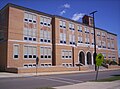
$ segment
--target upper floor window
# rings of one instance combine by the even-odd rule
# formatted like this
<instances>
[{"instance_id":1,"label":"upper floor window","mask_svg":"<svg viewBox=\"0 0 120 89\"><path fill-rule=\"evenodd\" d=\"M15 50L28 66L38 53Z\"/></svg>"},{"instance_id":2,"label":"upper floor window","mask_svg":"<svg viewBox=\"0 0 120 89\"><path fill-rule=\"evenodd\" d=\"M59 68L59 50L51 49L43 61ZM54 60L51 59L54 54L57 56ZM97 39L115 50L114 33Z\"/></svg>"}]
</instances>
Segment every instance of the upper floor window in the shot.
<instances>
[{"instance_id":1,"label":"upper floor window","mask_svg":"<svg viewBox=\"0 0 120 89\"><path fill-rule=\"evenodd\" d=\"M66 22L61 20L59 22L60 27L62 28L66 28Z\"/></svg>"},{"instance_id":2,"label":"upper floor window","mask_svg":"<svg viewBox=\"0 0 120 89\"><path fill-rule=\"evenodd\" d=\"M65 44L66 44L66 33L60 33L60 43Z\"/></svg>"},{"instance_id":3,"label":"upper floor window","mask_svg":"<svg viewBox=\"0 0 120 89\"><path fill-rule=\"evenodd\" d=\"M37 19L37 16L34 14L29 12L25 12L24 15L24 21L27 22L32 23L36 23Z\"/></svg>"},{"instance_id":4,"label":"upper floor window","mask_svg":"<svg viewBox=\"0 0 120 89\"><path fill-rule=\"evenodd\" d=\"M94 34L94 30L91 30L91 34L95 35Z\"/></svg>"},{"instance_id":5,"label":"upper floor window","mask_svg":"<svg viewBox=\"0 0 120 89\"><path fill-rule=\"evenodd\" d=\"M82 26L78 26L80 25L77 26L78 32L82 32Z\"/></svg>"},{"instance_id":6,"label":"upper floor window","mask_svg":"<svg viewBox=\"0 0 120 89\"><path fill-rule=\"evenodd\" d=\"M69 41L71 45L75 45L75 35L70 34L69 37Z\"/></svg>"},{"instance_id":7,"label":"upper floor window","mask_svg":"<svg viewBox=\"0 0 120 89\"><path fill-rule=\"evenodd\" d=\"M110 35L108 33L107 35L107 39L110 39Z\"/></svg>"},{"instance_id":8,"label":"upper floor window","mask_svg":"<svg viewBox=\"0 0 120 89\"><path fill-rule=\"evenodd\" d=\"M86 26L85 29L85 33L89 33L89 30Z\"/></svg>"},{"instance_id":9,"label":"upper floor window","mask_svg":"<svg viewBox=\"0 0 120 89\"><path fill-rule=\"evenodd\" d=\"M24 36L23 34L24 38L24 40L29 41L37 41L37 30L36 29L32 29L24 28L23 32Z\"/></svg>"},{"instance_id":10,"label":"upper floor window","mask_svg":"<svg viewBox=\"0 0 120 89\"><path fill-rule=\"evenodd\" d=\"M98 36L100 36L100 32L98 30L97 35Z\"/></svg>"},{"instance_id":11,"label":"upper floor window","mask_svg":"<svg viewBox=\"0 0 120 89\"><path fill-rule=\"evenodd\" d=\"M51 24L51 19L46 17L41 16L40 19L40 24L46 26L48 26L48 28Z\"/></svg>"},{"instance_id":12,"label":"upper floor window","mask_svg":"<svg viewBox=\"0 0 120 89\"><path fill-rule=\"evenodd\" d=\"M83 43L83 41L82 36L79 36L78 39L78 43Z\"/></svg>"},{"instance_id":13,"label":"upper floor window","mask_svg":"<svg viewBox=\"0 0 120 89\"><path fill-rule=\"evenodd\" d=\"M41 29L40 32L40 42L50 43L51 41L51 31Z\"/></svg>"},{"instance_id":14,"label":"upper floor window","mask_svg":"<svg viewBox=\"0 0 120 89\"><path fill-rule=\"evenodd\" d=\"M102 33L102 37L105 37L105 33Z\"/></svg>"},{"instance_id":15,"label":"upper floor window","mask_svg":"<svg viewBox=\"0 0 120 89\"><path fill-rule=\"evenodd\" d=\"M75 25L73 23L69 23L69 29L71 30L75 30Z\"/></svg>"},{"instance_id":16,"label":"upper floor window","mask_svg":"<svg viewBox=\"0 0 120 89\"><path fill-rule=\"evenodd\" d=\"M106 42L104 41L102 41L102 47L105 48L106 48Z\"/></svg>"}]
</instances>

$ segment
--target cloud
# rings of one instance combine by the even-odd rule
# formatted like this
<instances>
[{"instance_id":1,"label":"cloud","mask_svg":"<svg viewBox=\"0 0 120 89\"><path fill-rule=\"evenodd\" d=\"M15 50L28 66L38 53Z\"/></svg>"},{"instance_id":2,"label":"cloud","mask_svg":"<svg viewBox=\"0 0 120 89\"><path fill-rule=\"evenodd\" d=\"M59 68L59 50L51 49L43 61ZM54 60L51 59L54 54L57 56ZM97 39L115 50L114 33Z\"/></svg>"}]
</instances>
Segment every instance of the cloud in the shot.
<instances>
[{"instance_id":1,"label":"cloud","mask_svg":"<svg viewBox=\"0 0 120 89\"><path fill-rule=\"evenodd\" d=\"M65 9L64 11L63 9L60 13L60 15L62 15L66 13Z\"/></svg>"},{"instance_id":2,"label":"cloud","mask_svg":"<svg viewBox=\"0 0 120 89\"><path fill-rule=\"evenodd\" d=\"M84 16L84 13L76 13L72 16L72 20L77 21Z\"/></svg>"},{"instance_id":3,"label":"cloud","mask_svg":"<svg viewBox=\"0 0 120 89\"><path fill-rule=\"evenodd\" d=\"M63 5L63 8L70 8L70 4L67 3Z\"/></svg>"},{"instance_id":4,"label":"cloud","mask_svg":"<svg viewBox=\"0 0 120 89\"><path fill-rule=\"evenodd\" d=\"M61 5L60 9L61 9L59 13L61 14L59 15L61 15L65 14L70 7L70 4L66 3L62 5Z\"/></svg>"}]
</instances>

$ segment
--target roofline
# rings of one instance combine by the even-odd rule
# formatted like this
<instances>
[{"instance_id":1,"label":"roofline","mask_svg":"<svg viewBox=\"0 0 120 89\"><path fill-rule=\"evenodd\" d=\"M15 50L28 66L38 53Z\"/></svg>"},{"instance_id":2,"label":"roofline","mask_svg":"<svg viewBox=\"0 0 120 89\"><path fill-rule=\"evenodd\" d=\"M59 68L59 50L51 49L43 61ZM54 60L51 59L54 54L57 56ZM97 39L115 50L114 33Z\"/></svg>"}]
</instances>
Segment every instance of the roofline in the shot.
<instances>
[{"instance_id":1,"label":"roofline","mask_svg":"<svg viewBox=\"0 0 120 89\"><path fill-rule=\"evenodd\" d=\"M0 10L2 10L7 7L12 7L23 10L31 12L38 14L45 15L51 17L53 17L53 15L49 14L39 11L35 10L22 6L17 5L15 4L9 3Z\"/></svg>"},{"instance_id":2,"label":"roofline","mask_svg":"<svg viewBox=\"0 0 120 89\"><path fill-rule=\"evenodd\" d=\"M76 21L73 20L68 18L56 15L53 16L61 19L63 19L68 20L76 23L81 24L85 26L87 26L93 28L93 27L83 23ZM106 30L96 27L95 28L100 30L103 31L104 31L110 34L117 36L117 34L109 32Z\"/></svg>"},{"instance_id":3,"label":"roofline","mask_svg":"<svg viewBox=\"0 0 120 89\"><path fill-rule=\"evenodd\" d=\"M38 14L40 14L48 16L52 18L53 17L55 17L63 19L77 23L85 26L91 27L93 27L86 24L76 21L73 20L68 18L57 15L53 15L39 11L35 10L22 6L21 6L15 4L9 3L3 7L0 11L0 12L4 9L8 7L13 7L19 9L28 11ZM106 30L96 27L96 29L98 29L106 32L113 35L117 36L118 35L110 32L109 32ZM90 15L90 17L91 17L91 16Z\"/></svg>"}]
</instances>

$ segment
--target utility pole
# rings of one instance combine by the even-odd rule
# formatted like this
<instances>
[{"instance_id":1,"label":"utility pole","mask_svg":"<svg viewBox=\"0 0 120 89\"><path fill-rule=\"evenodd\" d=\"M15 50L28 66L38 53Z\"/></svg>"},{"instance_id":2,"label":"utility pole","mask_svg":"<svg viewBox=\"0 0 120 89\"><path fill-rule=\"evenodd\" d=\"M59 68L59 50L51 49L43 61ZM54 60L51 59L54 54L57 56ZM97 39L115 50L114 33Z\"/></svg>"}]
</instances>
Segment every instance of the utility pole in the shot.
<instances>
[{"instance_id":1,"label":"utility pole","mask_svg":"<svg viewBox=\"0 0 120 89\"><path fill-rule=\"evenodd\" d=\"M94 60L95 68L95 72L97 70L96 61L96 55L97 57L96 48L96 40L95 27L95 23L94 14L98 11L94 11L89 14L91 15L92 13L93 17L93 24L94 36Z\"/></svg>"}]
</instances>

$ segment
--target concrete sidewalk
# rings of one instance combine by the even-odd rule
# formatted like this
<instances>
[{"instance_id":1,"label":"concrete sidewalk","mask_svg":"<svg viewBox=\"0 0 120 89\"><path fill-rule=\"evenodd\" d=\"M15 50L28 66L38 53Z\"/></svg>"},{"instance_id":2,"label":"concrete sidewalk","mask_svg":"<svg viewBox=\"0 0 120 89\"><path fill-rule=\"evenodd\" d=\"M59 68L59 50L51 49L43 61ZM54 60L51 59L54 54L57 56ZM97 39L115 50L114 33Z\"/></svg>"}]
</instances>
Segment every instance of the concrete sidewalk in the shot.
<instances>
[{"instance_id":1,"label":"concrete sidewalk","mask_svg":"<svg viewBox=\"0 0 120 89\"><path fill-rule=\"evenodd\" d=\"M63 86L57 87L53 87L56 89L120 89L120 80L112 82L86 82L72 85Z\"/></svg>"},{"instance_id":2,"label":"concrete sidewalk","mask_svg":"<svg viewBox=\"0 0 120 89\"><path fill-rule=\"evenodd\" d=\"M36 76L36 73L21 73L19 74L15 73L1 72L0 73L0 78L4 78L13 77L31 77L29 76L33 77L31 76ZM37 73L37 75L46 75L59 74L66 74L79 73L92 72L94 72L94 70L89 70L87 71L71 71L57 72L45 72ZM116 70L120 70L118 69L102 69L98 71L103 71Z\"/></svg>"}]
</instances>

